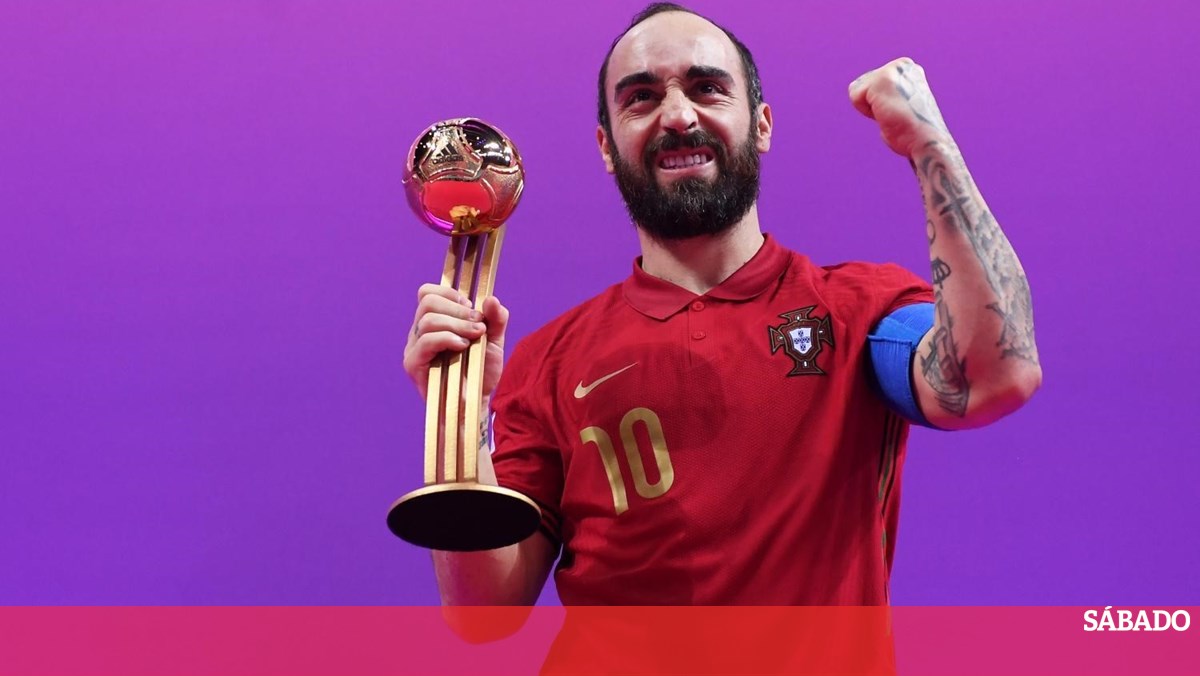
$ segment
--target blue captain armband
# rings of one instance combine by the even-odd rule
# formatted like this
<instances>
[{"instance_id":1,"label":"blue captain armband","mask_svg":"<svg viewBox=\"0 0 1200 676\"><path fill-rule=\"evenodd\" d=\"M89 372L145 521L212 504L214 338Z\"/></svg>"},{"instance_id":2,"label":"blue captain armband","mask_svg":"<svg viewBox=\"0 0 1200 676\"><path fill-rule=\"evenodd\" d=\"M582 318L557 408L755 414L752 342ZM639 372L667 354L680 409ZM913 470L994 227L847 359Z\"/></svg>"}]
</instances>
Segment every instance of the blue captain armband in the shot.
<instances>
[{"instance_id":1,"label":"blue captain armband","mask_svg":"<svg viewBox=\"0 0 1200 676\"><path fill-rule=\"evenodd\" d=\"M919 343L934 324L934 305L930 303L916 303L898 309L882 319L868 336L869 347L873 374L885 401L895 411L911 422L925 426L932 426L921 412L916 400L912 377L912 366Z\"/></svg>"}]
</instances>

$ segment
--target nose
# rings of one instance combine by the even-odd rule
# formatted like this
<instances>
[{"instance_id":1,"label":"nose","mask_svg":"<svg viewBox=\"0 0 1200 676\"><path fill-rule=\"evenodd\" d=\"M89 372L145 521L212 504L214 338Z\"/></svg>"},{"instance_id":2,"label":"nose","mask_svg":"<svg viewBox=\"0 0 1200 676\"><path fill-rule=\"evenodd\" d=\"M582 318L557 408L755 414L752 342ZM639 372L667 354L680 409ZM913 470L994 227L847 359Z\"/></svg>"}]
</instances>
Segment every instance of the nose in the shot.
<instances>
[{"instance_id":1,"label":"nose","mask_svg":"<svg viewBox=\"0 0 1200 676\"><path fill-rule=\"evenodd\" d=\"M661 125L667 132L677 134L685 134L696 127L698 122L696 111L691 100L680 90L673 88L666 93L661 109Z\"/></svg>"}]
</instances>

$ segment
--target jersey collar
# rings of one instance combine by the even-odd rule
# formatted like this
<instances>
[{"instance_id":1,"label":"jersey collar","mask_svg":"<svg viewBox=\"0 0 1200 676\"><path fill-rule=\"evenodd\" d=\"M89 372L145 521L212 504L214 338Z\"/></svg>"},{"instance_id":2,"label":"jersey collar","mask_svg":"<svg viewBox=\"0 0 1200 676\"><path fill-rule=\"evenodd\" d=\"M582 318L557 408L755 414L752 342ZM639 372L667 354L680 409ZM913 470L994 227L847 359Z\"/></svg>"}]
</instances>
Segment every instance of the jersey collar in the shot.
<instances>
[{"instance_id":1,"label":"jersey collar","mask_svg":"<svg viewBox=\"0 0 1200 676\"><path fill-rule=\"evenodd\" d=\"M770 235L766 233L762 246L751 259L720 284L704 294L699 295L672 283L652 276L642 269L640 256L635 260L632 275L624 281L622 288L624 298L634 309L654 319L663 320L681 310L696 299L705 297L731 301L743 301L756 297L776 282L786 269L791 259L789 252L777 243Z\"/></svg>"}]
</instances>

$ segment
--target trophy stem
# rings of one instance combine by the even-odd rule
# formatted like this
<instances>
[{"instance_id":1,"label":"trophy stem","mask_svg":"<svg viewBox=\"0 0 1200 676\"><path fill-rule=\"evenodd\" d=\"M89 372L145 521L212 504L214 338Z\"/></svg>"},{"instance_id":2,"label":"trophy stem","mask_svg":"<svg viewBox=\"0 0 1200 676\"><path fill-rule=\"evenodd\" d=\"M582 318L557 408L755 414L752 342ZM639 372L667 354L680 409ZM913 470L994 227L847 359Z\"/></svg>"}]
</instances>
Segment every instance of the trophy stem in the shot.
<instances>
[{"instance_id":1,"label":"trophy stem","mask_svg":"<svg viewBox=\"0 0 1200 676\"><path fill-rule=\"evenodd\" d=\"M443 354L435 360L429 369L427 392L427 401L432 403L426 407L424 465L424 484L429 485L437 483L437 472L439 461L439 448L442 448L442 429L445 416L447 359ZM456 284L461 261L456 240L451 240L441 277L441 285L452 286Z\"/></svg>"},{"instance_id":2,"label":"trophy stem","mask_svg":"<svg viewBox=\"0 0 1200 676\"><path fill-rule=\"evenodd\" d=\"M478 466L478 452L481 447L483 428L480 417L488 414L482 410L482 380L486 357L487 337L486 333L470 346L467 358L466 388L465 393L468 404L465 411L464 430L462 481L476 482ZM484 300L492 294L500 249L502 244L505 226L501 226L487 234L482 254L478 260L475 289L471 299L475 308L482 313Z\"/></svg>"},{"instance_id":3,"label":"trophy stem","mask_svg":"<svg viewBox=\"0 0 1200 676\"><path fill-rule=\"evenodd\" d=\"M478 473L478 456L483 428L481 424L482 380L486 358L487 334L470 344L467 352L440 356L430 368L427 390L424 478L426 486L442 482L476 482ZM481 312L483 300L492 294L504 229L503 225L488 234L452 237L442 274L441 284L455 288Z\"/></svg>"},{"instance_id":4,"label":"trophy stem","mask_svg":"<svg viewBox=\"0 0 1200 676\"><path fill-rule=\"evenodd\" d=\"M462 436L463 412L471 408L473 401L463 400L464 370L467 355L461 352L450 354L447 360L445 399L443 459L443 482L457 482L462 480ZM463 297L470 298L474 281L480 242L477 235L463 236L465 243L458 269L457 290Z\"/></svg>"}]
</instances>

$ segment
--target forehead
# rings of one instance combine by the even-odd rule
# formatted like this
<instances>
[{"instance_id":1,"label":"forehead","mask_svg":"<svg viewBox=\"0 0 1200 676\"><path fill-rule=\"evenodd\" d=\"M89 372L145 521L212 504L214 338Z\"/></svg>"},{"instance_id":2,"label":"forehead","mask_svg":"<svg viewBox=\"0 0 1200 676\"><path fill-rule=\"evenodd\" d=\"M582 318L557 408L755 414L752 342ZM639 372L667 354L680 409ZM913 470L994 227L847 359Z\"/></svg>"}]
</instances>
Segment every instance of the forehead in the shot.
<instances>
[{"instance_id":1,"label":"forehead","mask_svg":"<svg viewBox=\"0 0 1200 676\"><path fill-rule=\"evenodd\" d=\"M640 72L647 72L664 79L674 76L683 76L690 67L698 65L719 67L733 75L740 86L742 79L740 60L736 48L723 31L702 17L682 12L667 12L656 15L632 28L619 40L611 55L607 75L606 89L611 94L614 84L627 75Z\"/></svg>"}]
</instances>

